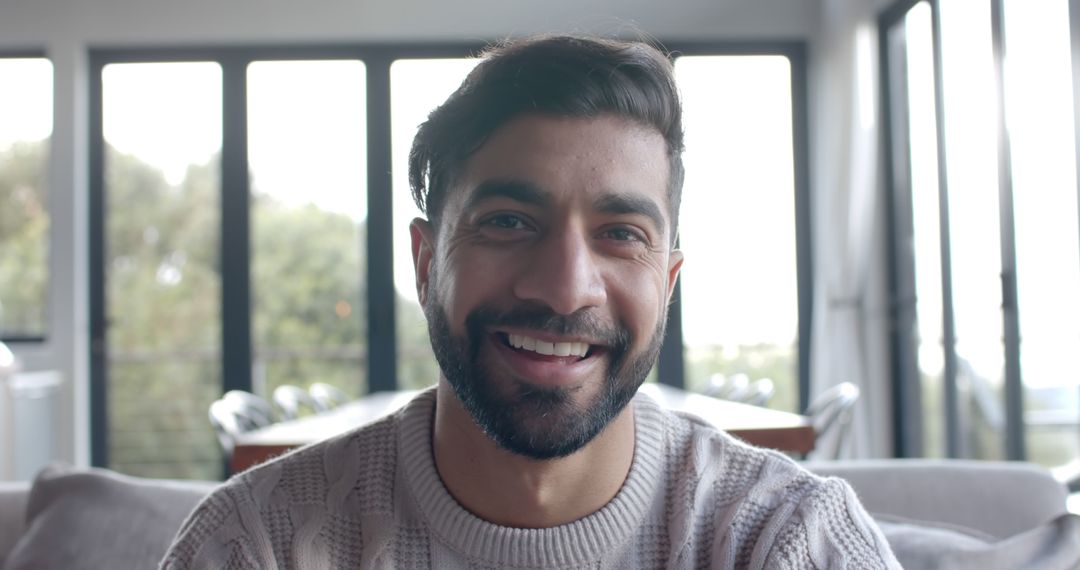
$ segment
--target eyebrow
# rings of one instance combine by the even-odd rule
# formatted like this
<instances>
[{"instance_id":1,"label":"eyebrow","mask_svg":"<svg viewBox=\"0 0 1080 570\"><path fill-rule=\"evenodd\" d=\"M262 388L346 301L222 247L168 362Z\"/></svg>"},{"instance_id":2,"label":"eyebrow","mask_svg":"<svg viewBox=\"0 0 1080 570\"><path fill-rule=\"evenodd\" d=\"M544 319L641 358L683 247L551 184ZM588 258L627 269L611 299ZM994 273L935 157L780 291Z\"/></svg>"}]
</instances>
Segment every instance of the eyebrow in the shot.
<instances>
[{"instance_id":1,"label":"eyebrow","mask_svg":"<svg viewBox=\"0 0 1080 570\"><path fill-rule=\"evenodd\" d=\"M551 197L535 185L526 181L506 179L495 179L485 181L478 185L465 203L465 209L473 209L486 200L497 198L507 198L521 203L539 206L545 206L551 203Z\"/></svg>"},{"instance_id":2,"label":"eyebrow","mask_svg":"<svg viewBox=\"0 0 1080 570\"><path fill-rule=\"evenodd\" d=\"M601 212L611 214L622 214L641 215L650 219L655 225L658 230L665 230L666 224L661 209L653 200L640 196L621 194L608 194L601 197L594 203L594 207Z\"/></svg>"}]
</instances>

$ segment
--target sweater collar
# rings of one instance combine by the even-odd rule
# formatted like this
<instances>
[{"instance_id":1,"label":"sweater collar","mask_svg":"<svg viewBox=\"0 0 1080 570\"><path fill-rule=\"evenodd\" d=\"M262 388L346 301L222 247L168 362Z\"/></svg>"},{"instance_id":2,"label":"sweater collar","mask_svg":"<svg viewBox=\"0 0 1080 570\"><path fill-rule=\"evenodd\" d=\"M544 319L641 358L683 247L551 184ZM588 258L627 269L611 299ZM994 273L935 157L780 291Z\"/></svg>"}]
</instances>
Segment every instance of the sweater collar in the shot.
<instances>
[{"instance_id":1,"label":"sweater collar","mask_svg":"<svg viewBox=\"0 0 1080 570\"><path fill-rule=\"evenodd\" d=\"M634 458L626 480L614 498L599 510L577 521L552 528L532 529L505 527L482 520L465 509L449 494L438 475L434 461L431 436L436 394L433 388L422 392L401 411L399 435L399 455L412 497L435 538L465 556L500 566L533 567L578 566L596 561L613 548L631 538L650 509L662 480L664 453L664 414L657 404L641 394L633 400L636 438Z\"/></svg>"}]
</instances>

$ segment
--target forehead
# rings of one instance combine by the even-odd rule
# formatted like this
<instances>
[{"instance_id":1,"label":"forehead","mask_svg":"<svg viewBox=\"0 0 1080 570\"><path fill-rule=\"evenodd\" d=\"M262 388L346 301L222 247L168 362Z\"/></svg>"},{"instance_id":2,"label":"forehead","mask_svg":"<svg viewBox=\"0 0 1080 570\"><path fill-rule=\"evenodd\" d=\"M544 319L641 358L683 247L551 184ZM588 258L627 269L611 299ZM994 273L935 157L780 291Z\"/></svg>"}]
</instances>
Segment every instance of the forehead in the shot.
<instances>
[{"instance_id":1,"label":"forehead","mask_svg":"<svg viewBox=\"0 0 1080 570\"><path fill-rule=\"evenodd\" d=\"M490 186L493 181L525 184L546 195L553 202L591 204L606 197L617 196L655 201L668 222L669 162L666 143L662 135L653 128L613 115L593 117L562 117L542 115L525 115L510 120L494 131L481 147L469 157L447 203L458 209L471 202L474 194Z\"/></svg>"}]
</instances>

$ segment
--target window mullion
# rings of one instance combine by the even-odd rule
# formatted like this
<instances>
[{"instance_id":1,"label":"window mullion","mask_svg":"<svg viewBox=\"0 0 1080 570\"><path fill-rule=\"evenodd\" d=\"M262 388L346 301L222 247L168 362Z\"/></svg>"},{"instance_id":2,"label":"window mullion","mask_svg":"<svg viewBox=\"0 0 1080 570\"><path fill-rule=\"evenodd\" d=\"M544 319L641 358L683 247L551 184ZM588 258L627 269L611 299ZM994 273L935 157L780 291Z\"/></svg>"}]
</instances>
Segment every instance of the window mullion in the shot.
<instances>
[{"instance_id":1,"label":"window mullion","mask_svg":"<svg viewBox=\"0 0 1080 570\"><path fill-rule=\"evenodd\" d=\"M682 307L680 282L676 281L667 317L666 334L657 362L657 376L658 382L668 385L681 388L685 387L684 344L682 330Z\"/></svg>"},{"instance_id":2,"label":"window mullion","mask_svg":"<svg viewBox=\"0 0 1080 570\"><path fill-rule=\"evenodd\" d=\"M1005 40L1003 0L992 0L991 5L992 36L996 85L998 100L996 121L998 129L997 143L1001 253L1002 315L1004 320L1006 437L1005 446L1006 457L1011 460L1021 460L1025 459L1023 404L1023 387L1021 377L1019 337L1019 318L1017 290L1015 228L1010 140L1006 125L1004 74Z\"/></svg>"},{"instance_id":3,"label":"window mullion","mask_svg":"<svg viewBox=\"0 0 1080 570\"><path fill-rule=\"evenodd\" d=\"M90 461L93 466L104 467L108 466L108 429L107 336L105 278L105 166L105 144L103 132L103 83L102 74L105 63L103 59L92 55L89 73L88 100L89 197L88 201L89 257L88 263L89 281L88 311L90 330L90 387L89 391L90 419Z\"/></svg>"},{"instance_id":4,"label":"window mullion","mask_svg":"<svg viewBox=\"0 0 1080 570\"><path fill-rule=\"evenodd\" d=\"M221 218L220 264L222 297L222 339L223 391L236 389L250 391L252 386L252 340L251 336L249 171L247 145L247 99L246 78L247 60L241 57L229 57L221 61L223 81L221 172Z\"/></svg>"},{"instance_id":5,"label":"window mullion","mask_svg":"<svg viewBox=\"0 0 1080 570\"><path fill-rule=\"evenodd\" d=\"M889 12L879 26L879 54L881 63L882 123L884 131L884 167L889 210L888 221L889 284L890 294L892 395L893 425L893 455L899 457L917 457L923 455L922 437L923 430L920 377L918 367L918 340L916 303L915 250L909 245L914 239L913 193L911 169L912 151L907 52L908 36L904 12Z\"/></svg>"},{"instance_id":6,"label":"window mullion","mask_svg":"<svg viewBox=\"0 0 1080 570\"><path fill-rule=\"evenodd\" d=\"M1074 115L1073 113L1075 140L1074 151L1076 155L1075 166L1077 170L1077 182L1078 204L1080 206L1080 0L1069 0L1070 37ZM1080 216L1080 208L1077 215Z\"/></svg>"},{"instance_id":7,"label":"window mullion","mask_svg":"<svg viewBox=\"0 0 1080 570\"><path fill-rule=\"evenodd\" d=\"M930 0L931 7L937 146L942 290L942 333L944 364L944 408L946 432L946 456L952 458L963 456L960 419L960 397L957 384L956 328L953 304L952 266L949 217L948 173L945 127L940 6L940 0Z\"/></svg>"},{"instance_id":8,"label":"window mullion","mask_svg":"<svg viewBox=\"0 0 1080 570\"><path fill-rule=\"evenodd\" d=\"M393 279L393 240L392 193L390 71L392 58L384 54L364 59L367 72L367 123L368 133L367 152L368 199L367 233L368 351L368 391L373 392L397 389L396 364L396 351L395 294Z\"/></svg>"},{"instance_id":9,"label":"window mullion","mask_svg":"<svg viewBox=\"0 0 1080 570\"><path fill-rule=\"evenodd\" d=\"M814 286L813 281L813 219L811 208L809 141L809 112L807 67L805 47L801 44L787 53L791 66L792 130L794 183L796 216L796 248L798 311L798 369L799 411L805 411L810 401L810 365L813 315Z\"/></svg>"}]
</instances>

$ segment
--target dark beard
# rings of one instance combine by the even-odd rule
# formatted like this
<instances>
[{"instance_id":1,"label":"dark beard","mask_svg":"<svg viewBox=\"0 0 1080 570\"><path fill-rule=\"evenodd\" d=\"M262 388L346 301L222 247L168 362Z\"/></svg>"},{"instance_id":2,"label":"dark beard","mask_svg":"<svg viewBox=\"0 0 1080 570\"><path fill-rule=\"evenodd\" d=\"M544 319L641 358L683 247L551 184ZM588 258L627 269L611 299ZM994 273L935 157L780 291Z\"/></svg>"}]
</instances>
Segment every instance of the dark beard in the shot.
<instances>
[{"instance_id":1,"label":"dark beard","mask_svg":"<svg viewBox=\"0 0 1080 570\"><path fill-rule=\"evenodd\" d=\"M465 321L465 338L453 336L442 304L432 300L425 308L433 351L444 375L477 425L501 448L526 457L541 460L568 456L582 448L604 429L629 403L655 363L664 337L666 318L661 319L644 352L638 358L628 359L632 336L625 327L604 324L588 310L561 317L545 307L533 305L503 312L489 307L480 307L470 312ZM580 405L572 399L573 389L537 387L515 377L499 383L490 378L479 361L479 350L489 329L501 326L520 327L563 335L581 335L604 343L607 347L608 368L602 388L592 402Z\"/></svg>"}]
</instances>

